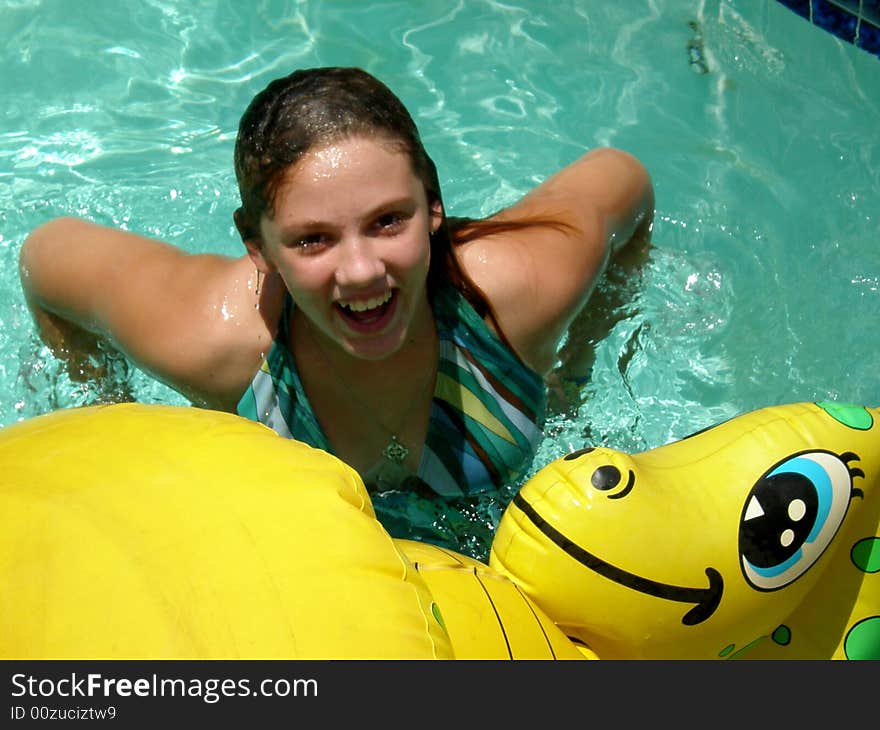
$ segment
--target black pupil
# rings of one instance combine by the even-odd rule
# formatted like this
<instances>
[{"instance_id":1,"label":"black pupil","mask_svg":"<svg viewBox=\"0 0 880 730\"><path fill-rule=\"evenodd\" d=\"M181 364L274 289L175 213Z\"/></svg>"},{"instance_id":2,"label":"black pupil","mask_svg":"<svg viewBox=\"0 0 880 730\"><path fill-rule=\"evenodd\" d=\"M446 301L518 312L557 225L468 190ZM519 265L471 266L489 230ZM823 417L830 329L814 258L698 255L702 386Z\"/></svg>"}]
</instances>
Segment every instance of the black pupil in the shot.
<instances>
[{"instance_id":1,"label":"black pupil","mask_svg":"<svg viewBox=\"0 0 880 730\"><path fill-rule=\"evenodd\" d=\"M621 472L615 467L610 465L606 465L596 469L593 473L591 479L592 485L597 489L605 491L613 488L620 483L621 477Z\"/></svg>"},{"instance_id":2,"label":"black pupil","mask_svg":"<svg viewBox=\"0 0 880 730\"><path fill-rule=\"evenodd\" d=\"M818 495L813 483L802 474L790 472L773 475L759 483L752 491L752 495L761 505L763 515L742 522L740 528L740 552L753 566L766 568L777 566L793 555L804 543L815 523L818 512Z\"/></svg>"}]
</instances>

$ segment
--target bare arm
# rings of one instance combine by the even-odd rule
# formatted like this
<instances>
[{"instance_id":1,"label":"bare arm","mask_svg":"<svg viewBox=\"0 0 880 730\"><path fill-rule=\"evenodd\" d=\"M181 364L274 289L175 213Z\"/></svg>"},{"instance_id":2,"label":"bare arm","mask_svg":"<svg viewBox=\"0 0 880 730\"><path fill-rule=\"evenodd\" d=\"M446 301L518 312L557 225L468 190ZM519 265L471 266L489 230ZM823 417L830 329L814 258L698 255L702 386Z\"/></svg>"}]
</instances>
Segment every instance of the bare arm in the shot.
<instances>
[{"instance_id":1,"label":"bare arm","mask_svg":"<svg viewBox=\"0 0 880 730\"><path fill-rule=\"evenodd\" d=\"M517 203L495 215L499 219L539 218L559 221L561 227L538 226L477 239L462 247L462 265L491 301L504 334L522 359L540 373L547 373L554 365L558 346L568 327L589 298L611 255L634 241L648 245L653 224L654 194L650 176L637 159L619 150L603 148L588 153L552 176Z\"/></svg>"},{"instance_id":2,"label":"bare arm","mask_svg":"<svg viewBox=\"0 0 880 730\"><path fill-rule=\"evenodd\" d=\"M72 363L87 363L89 355L97 354L99 341L124 349L121 344L115 341L113 326L113 310L118 308L122 290L120 278L128 272L133 276L139 251L166 246L157 242L141 245L139 237L72 218L61 218L42 225L33 231L23 244L19 260L19 272L25 299L31 310L40 335L56 356ZM167 247L169 258L175 255L171 247ZM78 373L87 377L87 366Z\"/></svg>"},{"instance_id":3,"label":"bare arm","mask_svg":"<svg viewBox=\"0 0 880 730\"><path fill-rule=\"evenodd\" d=\"M81 369L101 339L121 351L139 367L199 404L230 409L235 391L241 391L259 363L260 316L254 307L255 297L247 282L254 270L245 259L188 254L166 243L72 218L60 218L38 227L24 243L20 255L20 275L24 293L42 337L58 356ZM255 344L247 348L247 333Z\"/></svg>"}]
</instances>

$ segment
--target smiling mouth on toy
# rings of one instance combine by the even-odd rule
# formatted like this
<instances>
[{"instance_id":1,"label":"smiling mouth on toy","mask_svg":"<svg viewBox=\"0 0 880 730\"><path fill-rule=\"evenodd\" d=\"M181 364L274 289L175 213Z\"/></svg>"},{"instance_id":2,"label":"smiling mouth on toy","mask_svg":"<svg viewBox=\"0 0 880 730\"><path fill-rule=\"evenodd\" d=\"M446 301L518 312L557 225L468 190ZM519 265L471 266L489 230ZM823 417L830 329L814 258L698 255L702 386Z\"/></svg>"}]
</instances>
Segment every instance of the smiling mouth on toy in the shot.
<instances>
[{"instance_id":1,"label":"smiling mouth on toy","mask_svg":"<svg viewBox=\"0 0 880 730\"><path fill-rule=\"evenodd\" d=\"M715 568L707 567L705 571L709 581L709 588L691 588L669 585L638 576L611 565L585 550L567 538L540 516L537 512L521 495L517 494L512 501L532 522L542 533L565 552L587 568L625 587L664 599L697 604L682 617L682 624L689 626L696 625L708 619L719 606L723 591L723 578Z\"/></svg>"}]
</instances>

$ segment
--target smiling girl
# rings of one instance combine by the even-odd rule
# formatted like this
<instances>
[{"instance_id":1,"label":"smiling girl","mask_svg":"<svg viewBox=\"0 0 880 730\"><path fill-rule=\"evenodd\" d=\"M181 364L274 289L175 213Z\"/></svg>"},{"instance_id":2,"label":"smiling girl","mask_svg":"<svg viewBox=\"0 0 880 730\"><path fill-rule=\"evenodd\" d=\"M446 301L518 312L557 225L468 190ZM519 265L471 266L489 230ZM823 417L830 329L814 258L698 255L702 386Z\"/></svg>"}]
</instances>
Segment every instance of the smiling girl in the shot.
<instances>
[{"instance_id":1,"label":"smiling girl","mask_svg":"<svg viewBox=\"0 0 880 730\"><path fill-rule=\"evenodd\" d=\"M72 218L53 219L35 230L21 247L21 282L42 336L57 355L77 364L101 342L111 344L141 368L202 407L234 412L264 423L282 435L325 449L357 469L373 492L412 491L453 498L491 492L516 480L529 465L541 437L546 401L544 378L556 361L558 347L573 319L585 306L612 252L634 240L648 241L653 220L654 192L647 171L631 154L608 148L592 150L549 178L513 205L481 221L446 216L435 165L422 145L415 123L398 98L382 82L356 68L315 68L275 80L254 98L242 118L235 148L235 168L242 204L233 217L248 254L239 258L186 253L166 243Z\"/></svg>"}]
</instances>

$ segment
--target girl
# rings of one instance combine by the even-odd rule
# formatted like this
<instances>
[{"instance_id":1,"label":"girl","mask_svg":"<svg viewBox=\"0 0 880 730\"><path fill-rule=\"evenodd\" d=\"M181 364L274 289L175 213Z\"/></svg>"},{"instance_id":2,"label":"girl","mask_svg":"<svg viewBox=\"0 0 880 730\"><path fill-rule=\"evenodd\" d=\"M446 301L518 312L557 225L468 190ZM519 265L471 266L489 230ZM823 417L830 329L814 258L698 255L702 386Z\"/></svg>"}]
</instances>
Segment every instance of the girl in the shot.
<instances>
[{"instance_id":1,"label":"girl","mask_svg":"<svg viewBox=\"0 0 880 730\"><path fill-rule=\"evenodd\" d=\"M76 367L102 340L121 351L138 366L203 407L235 412L334 454L357 470L376 494L419 492L452 498L491 492L516 480L529 465L541 435L547 394L544 382L566 330L587 301L612 252L635 239L648 241L653 219L653 190L647 170L627 152L597 148L555 174L515 204L481 221L446 216L436 170L404 105L386 86L360 68L318 68L297 71L271 83L254 98L242 118L235 148L235 167L242 203L233 216L247 253L239 258L188 254L168 244L80 220L59 218L37 228L21 247L20 268L23 288L44 341Z\"/></svg>"}]
</instances>

